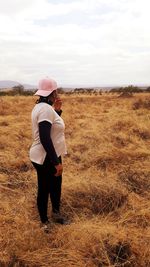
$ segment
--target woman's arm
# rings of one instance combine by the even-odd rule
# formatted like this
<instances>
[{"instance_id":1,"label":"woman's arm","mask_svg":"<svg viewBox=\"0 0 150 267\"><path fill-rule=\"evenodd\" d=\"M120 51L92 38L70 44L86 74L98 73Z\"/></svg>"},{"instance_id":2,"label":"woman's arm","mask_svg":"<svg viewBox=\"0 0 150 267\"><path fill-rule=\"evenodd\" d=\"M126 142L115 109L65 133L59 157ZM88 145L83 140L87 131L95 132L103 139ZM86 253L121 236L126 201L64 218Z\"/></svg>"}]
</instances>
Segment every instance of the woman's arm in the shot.
<instances>
[{"instance_id":1,"label":"woman's arm","mask_svg":"<svg viewBox=\"0 0 150 267\"><path fill-rule=\"evenodd\" d=\"M55 166L59 164L59 160L56 153L52 140L50 137L50 133L52 124L50 122L46 121L43 121L39 123L39 132L40 140L50 160L54 165Z\"/></svg>"},{"instance_id":2,"label":"woman's arm","mask_svg":"<svg viewBox=\"0 0 150 267\"><path fill-rule=\"evenodd\" d=\"M55 101L54 104L54 108L58 115L61 116L62 111L61 108L62 104L62 100L58 97Z\"/></svg>"}]
</instances>

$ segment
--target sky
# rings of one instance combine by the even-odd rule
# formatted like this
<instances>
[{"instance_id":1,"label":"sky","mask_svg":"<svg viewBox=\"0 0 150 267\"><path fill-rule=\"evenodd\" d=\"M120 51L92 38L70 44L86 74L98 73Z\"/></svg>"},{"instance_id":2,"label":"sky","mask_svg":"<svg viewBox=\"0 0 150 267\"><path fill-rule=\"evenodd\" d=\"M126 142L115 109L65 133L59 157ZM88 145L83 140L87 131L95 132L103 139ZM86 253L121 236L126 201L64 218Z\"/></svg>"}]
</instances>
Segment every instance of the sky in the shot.
<instances>
[{"instance_id":1,"label":"sky","mask_svg":"<svg viewBox=\"0 0 150 267\"><path fill-rule=\"evenodd\" d=\"M59 86L90 86L139 85L150 85L150 0L144 0L65 0L0 0L0 80L11 80L36 85L41 78L50 77L56 80Z\"/></svg>"}]
</instances>

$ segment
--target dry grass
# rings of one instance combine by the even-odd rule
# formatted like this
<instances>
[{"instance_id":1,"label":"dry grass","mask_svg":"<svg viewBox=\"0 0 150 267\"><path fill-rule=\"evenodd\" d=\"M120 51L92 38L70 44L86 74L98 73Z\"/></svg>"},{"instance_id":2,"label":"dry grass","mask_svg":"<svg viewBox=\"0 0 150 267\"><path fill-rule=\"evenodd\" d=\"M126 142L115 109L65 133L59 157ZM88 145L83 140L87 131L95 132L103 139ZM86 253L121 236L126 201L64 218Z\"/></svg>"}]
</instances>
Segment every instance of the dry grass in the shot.
<instances>
[{"instance_id":1,"label":"dry grass","mask_svg":"<svg viewBox=\"0 0 150 267\"><path fill-rule=\"evenodd\" d=\"M68 154L64 159L64 168L62 198L62 210L70 220L71 224L67 226L61 226L52 224L50 233L46 234L41 231L36 206L36 174L28 158L28 152L31 142L31 129L30 114L35 101L34 97L17 96L13 97L9 96L1 97L0 102L0 125L1 129L0 152L0 192L1 204L0 209L1 213L0 218L1 231L0 248L0 266L5 267L57 267L101 267L105 266L124 267L145 267L150 266L150 210L149 206L150 198L150 113L149 104L150 98L145 94L138 94L130 98L118 98L118 95L104 94L99 96L77 95L63 96L63 115L66 125L66 136L68 148Z\"/></svg>"}]
</instances>

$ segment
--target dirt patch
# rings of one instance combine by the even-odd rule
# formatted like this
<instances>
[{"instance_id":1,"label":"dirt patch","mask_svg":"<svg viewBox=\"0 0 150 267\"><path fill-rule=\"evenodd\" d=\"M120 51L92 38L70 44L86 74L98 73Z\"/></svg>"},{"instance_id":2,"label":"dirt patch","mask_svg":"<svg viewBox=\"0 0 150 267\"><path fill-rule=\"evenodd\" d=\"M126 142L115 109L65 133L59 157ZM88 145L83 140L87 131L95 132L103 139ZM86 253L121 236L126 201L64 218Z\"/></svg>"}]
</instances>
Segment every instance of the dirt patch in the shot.
<instances>
[{"instance_id":1,"label":"dirt patch","mask_svg":"<svg viewBox=\"0 0 150 267\"><path fill-rule=\"evenodd\" d=\"M133 170L129 168L126 169L118 173L118 177L127 187L129 191L132 191L138 194L143 194L149 191L150 189L150 172L141 172Z\"/></svg>"},{"instance_id":2,"label":"dirt patch","mask_svg":"<svg viewBox=\"0 0 150 267\"><path fill-rule=\"evenodd\" d=\"M147 141L148 140L150 139L150 132L147 130L133 129L133 133L137 136L143 140Z\"/></svg>"},{"instance_id":3,"label":"dirt patch","mask_svg":"<svg viewBox=\"0 0 150 267\"><path fill-rule=\"evenodd\" d=\"M102 188L97 187L95 186L87 188L79 189L78 187L76 190L72 191L65 192L65 196L66 196L64 205L67 206L72 209L75 213L82 213L88 216L90 216L94 214L98 215L99 214L107 214L114 211L119 208L123 206L127 201L127 195L122 191L117 188L112 189L109 187L103 185Z\"/></svg>"},{"instance_id":4,"label":"dirt patch","mask_svg":"<svg viewBox=\"0 0 150 267\"><path fill-rule=\"evenodd\" d=\"M106 243L107 253L108 253L111 264L114 264L116 266L132 267L134 266L132 261L131 260L131 254L132 256L131 248L130 244L126 242L118 242L118 243L114 245L110 245L109 243Z\"/></svg>"},{"instance_id":5,"label":"dirt patch","mask_svg":"<svg viewBox=\"0 0 150 267\"><path fill-rule=\"evenodd\" d=\"M142 108L150 110L150 98L144 100L140 99L135 102L134 102L132 106L133 110L137 110Z\"/></svg>"},{"instance_id":6,"label":"dirt patch","mask_svg":"<svg viewBox=\"0 0 150 267\"><path fill-rule=\"evenodd\" d=\"M140 162L143 161L149 157L150 156L146 153L139 153L135 152L129 153L114 149L111 154L104 154L100 156L99 155L96 159L89 163L89 166L96 166L97 169L104 170L104 171L107 170L118 169L118 166L122 166L125 167L133 165L135 162L140 161Z\"/></svg>"},{"instance_id":7,"label":"dirt patch","mask_svg":"<svg viewBox=\"0 0 150 267\"><path fill-rule=\"evenodd\" d=\"M130 243L124 240L124 241L115 242L111 243L109 240L105 239L102 241L95 237L95 238L91 240L93 244L89 245L87 243L87 254L84 254L91 263L91 265L89 266L100 267L108 266L123 267L132 267L137 266L134 264L135 260L135 256L133 255Z\"/></svg>"},{"instance_id":8,"label":"dirt patch","mask_svg":"<svg viewBox=\"0 0 150 267\"><path fill-rule=\"evenodd\" d=\"M9 123L5 121L1 121L3 122L0 122L0 126L9 126Z\"/></svg>"}]
</instances>

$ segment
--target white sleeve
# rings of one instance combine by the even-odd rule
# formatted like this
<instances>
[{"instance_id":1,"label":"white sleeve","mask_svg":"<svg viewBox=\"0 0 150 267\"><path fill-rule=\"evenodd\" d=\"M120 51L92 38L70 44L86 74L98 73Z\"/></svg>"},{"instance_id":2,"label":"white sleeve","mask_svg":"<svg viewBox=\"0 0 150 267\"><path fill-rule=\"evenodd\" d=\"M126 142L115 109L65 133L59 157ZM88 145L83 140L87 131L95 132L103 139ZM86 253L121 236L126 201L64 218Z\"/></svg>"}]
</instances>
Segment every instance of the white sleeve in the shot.
<instances>
[{"instance_id":1,"label":"white sleeve","mask_svg":"<svg viewBox=\"0 0 150 267\"><path fill-rule=\"evenodd\" d=\"M38 115L38 121L37 119L38 123L39 123L43 121L47 121L51 123L51 125L54 121L54 113L51 107L49 106L47 107L43 107L40 111Z\"/></svg>"}]
</instances>

